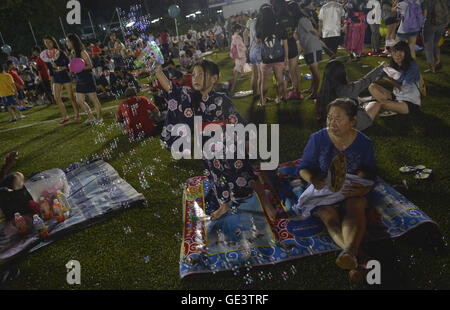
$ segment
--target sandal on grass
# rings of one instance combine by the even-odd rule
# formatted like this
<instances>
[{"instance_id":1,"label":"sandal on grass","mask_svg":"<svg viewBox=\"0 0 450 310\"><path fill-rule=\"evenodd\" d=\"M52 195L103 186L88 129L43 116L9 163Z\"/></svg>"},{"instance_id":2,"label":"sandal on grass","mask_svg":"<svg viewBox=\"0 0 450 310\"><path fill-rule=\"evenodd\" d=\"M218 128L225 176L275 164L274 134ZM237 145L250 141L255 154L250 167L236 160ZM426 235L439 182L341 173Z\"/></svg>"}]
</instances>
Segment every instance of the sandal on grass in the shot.
<instances>
[{"instance_id":1,"label":"sandal on grass","mask_svg":"<svg viewBox=\"0 0 450 310\"><path fill-rule=\"evenodd\" d=\"M415 179L423 180L427 179L431 176L432 172L432 170L430 169L422 169L424 170L417 171L416 176L415 174Z\"/></svg>"},{"instance_id":2,"label":"sandal on grass","mask_svg":"<svg viewBox=\"0 0 450 310\"><path fill-rule=\"evenodd\" d=\"M416 171L416 167L406 165L399 168L399 170L400 172L405 173L415 172Z\"/></svg>"},{"instance_id":3,"label":"sandal on grass","mask_svg":"<svg viewBox=\"0 0 450 310\"><path fill-rule=\"evenodd\" d=\"M342 269L346 270L350 270L355 269L358 265L358 263L356 257L350 252L348 251L352 249L352 247L346 247L339 255L336 260L336 264Z\"/></svg>"}]
</instances>

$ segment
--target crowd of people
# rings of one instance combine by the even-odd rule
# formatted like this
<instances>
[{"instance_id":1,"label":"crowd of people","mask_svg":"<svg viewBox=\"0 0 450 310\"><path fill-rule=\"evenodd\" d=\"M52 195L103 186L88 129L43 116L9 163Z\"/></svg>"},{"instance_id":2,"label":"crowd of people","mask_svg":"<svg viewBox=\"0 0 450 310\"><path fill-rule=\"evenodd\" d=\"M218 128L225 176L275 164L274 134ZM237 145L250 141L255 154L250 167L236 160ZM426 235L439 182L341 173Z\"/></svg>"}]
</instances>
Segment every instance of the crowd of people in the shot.
<instances>
[{"instance_id":1,"label":"crowd of people","mask_svg":"<svg viewBox=\"0 0 450 310\"><path fill-rule=\"evenodd\" d=\"M23 108L30 105L30 96L25 91L46 97L48 101L57 103L62 115L61 126L70 120L61 97L61 90L65 89L75 112L74 121L81 121L80 110L87 114L86 124L102 123L101 105L97 97L112 94L119 96L125 93L128 99L120 108L120 119L130 119L132 105L143 103L142 111L149 119L164 121L161 137L164 146L170 151L178 136L170 134L177 124L184 123L193 127L193 115L201 115L207 123L222 122L236 124L246 124L227 94L215 91L219 76L219 65L202 57L208 49L229 47L231 57L235 62L234 73L245 75L251 71L253 98L262 108L268 102L267 93L273 73L277 92L276 104L292 100L313 99L316 107L315 117L325 127L311 136L304 151L298 171L298 175L319 190L326 186L326 178L331 162L339 153L347 158L347 173L355 175L366 170L365 175L376 175L374 153L370 139L360 132L371 125L376 116L385 110L406 115L419 112L424 91L415 51L417 37L422 34L429 71L434 73L442 68L438 43L449 23L448 4L443 0L402 0L350 0L345 3L330 0L320 7L311 0L294 1L272 0L256 12L230 17L223 26L218 22L209 31L197 32L191 29L185 36L174 38L165 30L156 37L151 33L129 36L122 42L112 33L108 44L93 42L86 47L76 34L69 34L61 46L52 36L46 36L43 42L46 48L58 50L59 56L53 63L44 63L40 57L41 48L33 47L33 56L29 61L22 54L18 59L10 55L2 64L3 71L0 75L0 95L13 120L24 117L17 108L18 100ZM366 195L373 187L354 182L343 189L345 199L342 203L317 207L313 214L322 220L332 239L343 249L336 262L341 268L350 270L350 276L355 278L364 259L360 244L365 231L364 211L367 204ZM206 172L220 206L211 216L212 221L218 219L229 212L232 199L247 195L241 188L250 187L258 193L263 207L270 219L275 220L278 214L270 202L249 161L222 159L204 159ZM156 80L152 85L156 99L158 93L163 97L165 104L155 108L144 98L135 97L140 86L132 72L137 71L135 60L139 58L148 40L156 40L164 56L164 64L157 64L154 72ZM348 62L356 61L364 55L366 28L370 28L370 54L391 57L390 61L383 62L362 78L352 82L347 79L346 64L336 59L339 46L343 46L348 54ZM312 76L311 89L301 91L298 64L300 54L308 66ZM86 64L84 70L75 74L76 90L72 91L72 73L67 69L71 58L82 58ZM388 28L384 50L380 49L380 26L382 18ZM321 81L318 63L322 61L323 51L330 56ZM85 100L86 95L95 108L96 118ZM366 89L372 97L365 99L358 97ZM375 82L386 81L391 87L386 89ZM32 83L38 73L39 86ZM288 93L288 79L293 89ZM345 215L341 218L339 214L341 208ZM173 58L180 59L176 66Z\"/></svg>"}]
</instances>

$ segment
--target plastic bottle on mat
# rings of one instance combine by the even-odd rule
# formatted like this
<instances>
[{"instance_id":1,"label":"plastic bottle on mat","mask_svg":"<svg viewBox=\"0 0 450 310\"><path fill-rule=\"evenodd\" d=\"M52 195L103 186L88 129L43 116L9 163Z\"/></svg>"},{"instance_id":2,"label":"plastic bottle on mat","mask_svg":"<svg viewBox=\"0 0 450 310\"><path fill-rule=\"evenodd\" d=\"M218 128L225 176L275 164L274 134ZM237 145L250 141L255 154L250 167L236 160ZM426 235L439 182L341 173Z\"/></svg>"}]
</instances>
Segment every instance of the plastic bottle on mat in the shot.
<instances>
[{"instance_id":1,"label":"plastic bottle on mat","mask_svg":"<svg viewBox=\"0 0 450 310\"><path fill-rule=\"evenodd\" d=\"M48 231L46 226L44 222L39 216L40 215L35 214L34 216L33 214L33 225L36 231L38 232L40 239L42 239L48 236Z\"/></svg>"},{"instance_id":2,"label":"plastic bottle on mat","mask_svg":"<svg viewBox=\"0 0 450 310\"><path fill-rule=\"evenodd\" d=\"M65 194L58 190L57 193L57 198L59 202L60 202L62 206L63 212L66 218L68 218L70 214L71 206L67 197Z\"/></svg>"},{"instance_id":3,"label":"plastic bottle on mat","mask_svg":"<svg viewBox=\"0 0 450 310\"><path fill-rule=\"evenodd\" d=\"M41 215L44 220L48 220L52 218L52 212L50 208L49 203L44 197L40 197L40 209Z\"/></svg>"},{"instance_id":4,"label":"plastic bottle on mat","mask_svg":"<svg viewBox=\"0 0 450 310\"><path fill-rule=\"evenodd\" d=\"M15 225L18 231L21 235L26 235L28 232L28 226L24 218L18 212L16 213L15 214Z\"/></svg>"},{"instance_id":5,"label":"plastic bottle on mat","mask_svg":"<svg viewBox=\"0 0 450 310\"><path fill-rule=\"evenodd\" d=\"M61 203L56 199L54 199L53 204L53 210L58 223L65 221L65 217Z\"/></svg>"}]
</instances>

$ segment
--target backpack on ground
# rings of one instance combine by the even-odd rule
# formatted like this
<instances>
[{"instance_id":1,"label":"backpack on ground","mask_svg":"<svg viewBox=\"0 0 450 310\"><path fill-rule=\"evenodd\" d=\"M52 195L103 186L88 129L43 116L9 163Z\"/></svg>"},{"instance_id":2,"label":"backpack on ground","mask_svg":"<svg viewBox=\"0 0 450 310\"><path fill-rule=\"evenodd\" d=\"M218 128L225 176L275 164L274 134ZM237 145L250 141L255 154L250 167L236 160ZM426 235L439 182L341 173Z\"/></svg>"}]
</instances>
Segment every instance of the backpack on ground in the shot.
<instances>
[{"instance_id":1,"label":"backpack on ground","mask_svg":"<svg viewBox=\"0 0 450 310\"><path fill-rule=\"evenodd\" d=\"M402 19L402 27L404 32L407 33L415 32L420 31L424 23L424 18L421 6L417 4L416 0L405 0L405 1L408 5L406 9L406 11Z\"/></svg>"},{"instance_id":2,"label":"backpack on ground","mask_svg":"<svg viewBox=\"0 0 450 310\"><path fill-rule=\"evenodd\" d=\"M284 58L285 51L281 40L274 34L272 34L264 39L262 43L261 53L262 61L265 63L270 63L277 59Z\"/></svg>"},{"instance_id":3,"label":"backpack on ground","mask_svg":"<svg viewBox=\"0 0 450 310\"><path fill-rule=\"evenodd\" d=\"M435 25L446 25L450 22L450 18L449 9L446 0L436 0L434 9L434 13L431 19L432 24Z\"/></svg>"}]
</instances>

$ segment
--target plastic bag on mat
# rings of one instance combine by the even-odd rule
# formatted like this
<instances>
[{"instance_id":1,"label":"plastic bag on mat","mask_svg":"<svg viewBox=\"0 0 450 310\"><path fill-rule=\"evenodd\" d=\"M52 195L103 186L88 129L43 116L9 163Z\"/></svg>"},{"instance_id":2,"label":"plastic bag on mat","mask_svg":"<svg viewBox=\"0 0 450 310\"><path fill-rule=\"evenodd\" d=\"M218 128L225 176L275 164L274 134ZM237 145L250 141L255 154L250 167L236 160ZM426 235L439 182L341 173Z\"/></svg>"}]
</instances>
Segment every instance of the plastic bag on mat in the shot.
<instances>
[{"instance_id":1,"label":"plastic bag on mat","mask_svg":"<svg viewBox=\"0 0 450 310\"><path fill-rule=\"evenodd\" d=\"M48 201L52 201L56 198L58 190L59 191L67 196L69 195L70 191L70 187L67 181L65 173L60 169L55 168L50 170L44 171L34 175L25 182L25 186L35 202L39 202L40 197L44 197Z\"/></svg>"}]
</instances>

